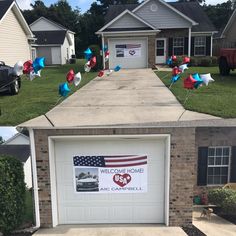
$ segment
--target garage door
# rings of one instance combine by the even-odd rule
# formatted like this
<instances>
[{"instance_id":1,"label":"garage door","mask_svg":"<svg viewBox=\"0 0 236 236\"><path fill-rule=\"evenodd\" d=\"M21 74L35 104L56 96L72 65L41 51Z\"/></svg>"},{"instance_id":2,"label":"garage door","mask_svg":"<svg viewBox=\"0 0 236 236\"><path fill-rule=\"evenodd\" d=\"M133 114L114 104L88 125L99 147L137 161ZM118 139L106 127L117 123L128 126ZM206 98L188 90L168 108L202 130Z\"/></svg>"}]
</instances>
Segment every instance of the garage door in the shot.
<instances>
[{"instance_id":1,"label":"garage door","mask_svg":"<svg viewBox=\"0 0 236 236\"><path fill-rule=\"evenodd\" d=\"M109 68L111 69L118 65L119 65L123 68L147 68L147 39L138 38L136 39L109 39L108 43L109 51L110 49Z\"/></svg>"},{"instance_id":2,"label":"garage door","mask_svg":"<svg viewBox=\"0 0 236 236\"><path fill-rule=\"evenodd\" d=\"M165 195L164 171L165 164L164 155L165 143L164 139L130 138L119 138L114 139L72 140L68 139L55 141L55 158L57 194L58 224L88 224L111 223L164 223ZM140 193L95 193L76 192L74 184L73 157L75 156L114 155L132 155L145 154L147 157L147 191Z\"/></svg>"}]
</instances>

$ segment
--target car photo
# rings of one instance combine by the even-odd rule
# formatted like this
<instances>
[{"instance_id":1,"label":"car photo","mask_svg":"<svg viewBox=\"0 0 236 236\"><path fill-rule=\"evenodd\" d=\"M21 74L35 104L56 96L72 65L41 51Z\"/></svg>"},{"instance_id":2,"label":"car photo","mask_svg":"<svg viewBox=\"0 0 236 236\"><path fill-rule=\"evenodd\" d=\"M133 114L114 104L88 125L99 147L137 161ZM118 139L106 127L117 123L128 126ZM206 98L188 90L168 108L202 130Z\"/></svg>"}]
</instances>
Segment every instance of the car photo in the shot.
<instances>
[{"instance_id":1,"label":"car photo","mask_svg":"<svg viewBox=\"0 0 236 236\"><path fill-rule=\"evenodd\" d=\"M0 61L0 92L8 92L12 95L15 95L19 93L21 85L21 78L13 73L13 67L4 64L6 63L2 61Z\"/></svg>"}]
</instances>

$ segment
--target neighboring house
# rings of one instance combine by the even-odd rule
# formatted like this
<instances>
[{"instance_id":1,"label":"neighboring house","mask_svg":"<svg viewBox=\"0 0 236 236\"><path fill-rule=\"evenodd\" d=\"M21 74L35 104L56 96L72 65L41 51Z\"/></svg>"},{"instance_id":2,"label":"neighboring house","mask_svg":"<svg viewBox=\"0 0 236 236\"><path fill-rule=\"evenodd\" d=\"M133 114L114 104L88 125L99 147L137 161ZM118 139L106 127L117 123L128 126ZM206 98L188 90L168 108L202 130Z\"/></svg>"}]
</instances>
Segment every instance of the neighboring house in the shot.
<instances>
[{"instance_id":1,"label":"neighboring house","mask_svg":"<svg viewBox=\"0 0 236 236\"><path fill-rule=\"evenodd\" d=\"M203 9L198 2L171 2L167 3L162 0L147 0L140 4L116 5L109 6L106 18L106 24L96 33L102 37L102 45L107 44L110 52L109 64L109 68L112 68L119 64L124 68L139 68L152 67L156 64L162 64L166 62L166 59L172 55L205 56L212 56L212 36L216 31Z\"/></svg>"},{"instance_id":2,"label":"neighboring house","mask_svg":"<svg viewBox=\"0 0 236 236\"><path fill-rule=\"evenodd\" d=\"M18 133L12 137L5 142L4 144L0 145L0 154L9 155L14 157L21 161L23 165L25 178L25 182L27 187L30 188L32 187L32 177L31 158L29 141L28 137L20 133Z\"/></svg>"},{"instance_id":3,"label":"neighboring house","mask_svg":"<svg viewBox=\"0 0 236 236\"><path fill-rule=\"evenodd\" d=\"M69 60L75 53L75 44L74 37L75 33L61 25L43 17L40 18L33 22L30 27L34 34L37 39L34 45L35 56L40 57L45 57L45 61L46 65L61 65L66 64Z\"/></svg>"},{"instance_id":4,"label":"neighboring house","mask_svg":"<svg viewBox=\"0 0 236 236\"><path fill-rule=\"evenodd\" d=\"M15 1L11 0L1 0L0 3L0 61L4 61L7 64L12 66L18 61L26 61L31 59L31 43L34 41L33 34L30 29L23 16L19 7Z\"/></svg>"},{"instance_id":5,"label":"neighboring house","mask_svg":"<svg viewBox=\"0 0 236 236\"><path fill-rule=\"evenodd\" d=\"M236 9L235 9L225 27L220 34L217 35L214 40L214 55L219 55L219 52L220 48L236 48Z\"/></svg>"}]
</instances>

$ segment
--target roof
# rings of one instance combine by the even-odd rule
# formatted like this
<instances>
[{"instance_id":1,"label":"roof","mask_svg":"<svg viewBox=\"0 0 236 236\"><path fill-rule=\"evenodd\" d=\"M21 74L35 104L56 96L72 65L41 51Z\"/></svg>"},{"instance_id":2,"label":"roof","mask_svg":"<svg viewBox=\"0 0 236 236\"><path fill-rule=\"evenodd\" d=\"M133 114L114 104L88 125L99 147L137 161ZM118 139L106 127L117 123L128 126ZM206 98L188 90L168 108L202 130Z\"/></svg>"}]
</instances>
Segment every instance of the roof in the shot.
<instances>
[{"instance_id":1,"label":"roof","mask_svg":"<svg viewBox=\"0 0 236 236\"><path fill-rule=\"evenodd\" d=\"M0 0L0 21L5 14L11 5L14 1L15 0Z\"/></svg>"},{"instance_id":2,"label":"roof","mask_svg":"<svg viewBox=\"0 0 236 236\"><path fill-rule=\"evenodd\" d=\"M235 9L230 18L222 32L221 37L222 37L226 36L224 35L228 30L234 21L236 17L236 9Z\"/></svg>"},{"instance_id":3,"label":"roof","mask_svg":"<svg viewBox=\"0 0 236 236\"><path fill-rule=\"evenodd\" d=\"M0 145L0 155L7 155L12 156L16 158L22 162L25 163L29 157L30 155L30 145Z\"/></svg>"},{"instance_id":4,"label":"roof","mask_svg":"<svg viewBox=\"0 0 236 236\"><path fill-rule=\"evenodd\" d=\"M199 23L198 25L194 26L193 25L192 32L209 32L216 31L216 29L204 11L202 6L196 1L197 2L171 2L167 3L169 4L193 20Z\"/></svg>"},{"instance_id":5,"label":"roof","mask_svg":"<svg viewBox=\"0 0 236 236\"><path fill-rule=\"evenodd\" d=\"M17 133L13 136L4 142L3 145L7 145L8 144L19 137L20 136L28 140L29 140L29 136L28 138L27 136L23 134L18 132L19 133Z\"/></svg>"},{"instance_id":6,"label":"roof","mask_svg":"<svg viewBox=\"0 0 236 236\"><path fill-rule=\"evenodd\" d=\"M192 20L200 24L193 26L192 31L195 32L209 32L216 31L216 30L214 26L211 22L201 6L198 2L170 2L166 3L173 7L180 12L185 15ZM106 14L105 19L106 24L112 20L120 14L125 10L127 9L131 11L132 11L140 5L138 4L125 4L123 5L110 5Z\"/></svg>"},{"instance_id":7,"label":"roof","mask_svg":"<svg viewBox=\"0 0 236 236\"><path fill-rule=\"evenodd\" d=\"M64 42L66 35L67 31L65 30L58 30L56 31L33 31L33 33L37 39L35 43L39 45L62 45Z\"/></svg>"}]
</instances>

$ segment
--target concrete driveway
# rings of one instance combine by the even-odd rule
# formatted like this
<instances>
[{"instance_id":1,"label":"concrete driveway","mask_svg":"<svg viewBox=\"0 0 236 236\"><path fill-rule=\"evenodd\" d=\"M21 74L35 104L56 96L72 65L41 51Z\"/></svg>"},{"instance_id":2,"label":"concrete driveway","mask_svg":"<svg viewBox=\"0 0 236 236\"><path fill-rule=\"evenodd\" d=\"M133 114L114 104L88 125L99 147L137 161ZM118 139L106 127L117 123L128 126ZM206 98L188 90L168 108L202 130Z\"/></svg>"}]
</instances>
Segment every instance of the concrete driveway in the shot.
<instances>
[{"instance_id":1,"label":"concrete driveway","mask_svg":"<svg viewBox=\"0 0 236 236\"><path fill-rule=\"evenodd\" d=\"M110 76L98 77L72 95L60 104L47 113L46 116L36 119L34 123L30 122L22 125L37 126L40 122L45 126L65 127L92 126L126 125L162 122L201 120L216 119L217 117L190 111L186 111L171 92L162 82L151 69L136 69L124 70L117 72L113 72Z\"/></svg>"},{"instance_id":2,"label":"concrete driveway","mask_svg":"<svg viewBox=\"0 0 236 236\"><path fill-rule=\"evenodd\" d=\"M127 236L185 236L187 235L181 228L177 227L169 227L149 225L145 226L135 225L129 226L119 225L121 226L108 225L104 226L93 225L81 226L69 225L64 226L59 226L55 228L49 229L41 229L33 235L44 236L55 236L62 235L67 236L65 235L72 236Z\"/></svg>"}]
</instances>

